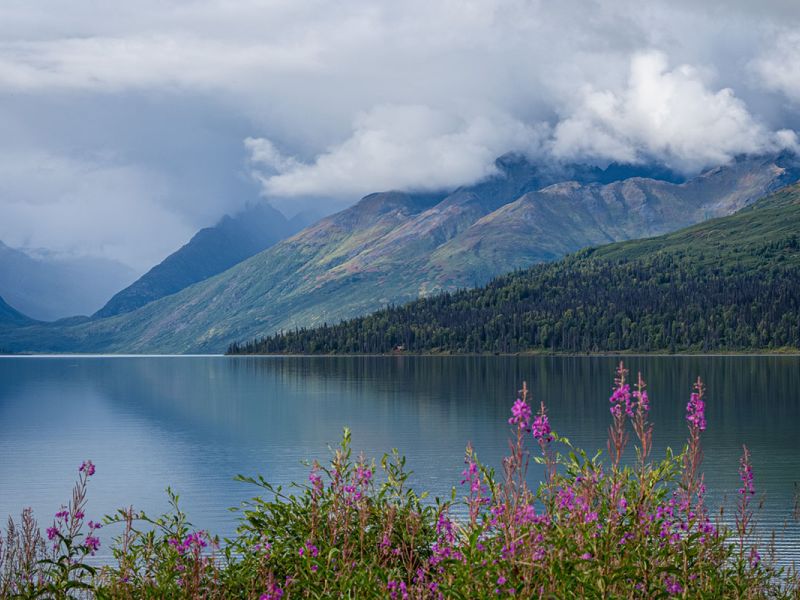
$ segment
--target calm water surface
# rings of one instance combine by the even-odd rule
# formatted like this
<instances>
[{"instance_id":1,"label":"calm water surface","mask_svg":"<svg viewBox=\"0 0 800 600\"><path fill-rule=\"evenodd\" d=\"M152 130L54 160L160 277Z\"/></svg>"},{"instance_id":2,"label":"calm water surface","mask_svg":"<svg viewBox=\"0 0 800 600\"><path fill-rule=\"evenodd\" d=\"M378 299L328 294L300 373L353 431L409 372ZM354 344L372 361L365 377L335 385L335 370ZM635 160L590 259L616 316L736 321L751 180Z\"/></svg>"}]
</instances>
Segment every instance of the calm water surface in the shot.
<instances>
[{"instance_id":1,"label":"calm water surface","mask_svg":"<svg viewBox=\"0 0 800 600\"><path fill-rule=\"evenodd\" d=\"M415 484L443 497L459 482L465 444L470 440L484 461L497 465L507 446L509 408L522 380L527 380L536 400L545 399L554 429L587 449L604 448L609 419L608 400L615 358L493 357L371 357L367 358L223 357L0 357L0 519L29 505L46 522L68 497L78 464L90 457L99 467L91 483L88 517L95 518L128 504L154 514L166 508L165 488L169 485L180 493L183 507L195 525L225 536L233 531L235 519L227 509L253 494L250 486L232 480L233 474L262 474L272 482L306 481L307 471L301 460L327 457L327 444L337 444L343 426L352 428L354 448L376 457L396 447L407 456ZM792 520L796 487L800 479L800 357L633 357L626 360L633 373L640 369L649 385L657 456L668 446L679 448L685 440L684 408L694 377L701 376L708 386L708 429L704 437L706 481L712 503L732 505L738 485L737 464L743 442L752 450L757 485L766 502L759 515L761 532L778 529L778 547L784 560L800 554L800 526Z\"/></svg>"}]
</instances>

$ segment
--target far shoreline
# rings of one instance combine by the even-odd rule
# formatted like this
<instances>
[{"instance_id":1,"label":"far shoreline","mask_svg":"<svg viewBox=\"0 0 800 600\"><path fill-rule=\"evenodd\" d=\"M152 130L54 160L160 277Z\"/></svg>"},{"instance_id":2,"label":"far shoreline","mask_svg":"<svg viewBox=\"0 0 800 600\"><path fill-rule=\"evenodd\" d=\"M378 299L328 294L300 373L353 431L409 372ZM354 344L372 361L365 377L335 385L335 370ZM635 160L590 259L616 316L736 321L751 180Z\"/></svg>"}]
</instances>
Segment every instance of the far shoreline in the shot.
<instances>
[{"instance_id":1,"label":"far shoreline","mask_svg":"<svg viewBox=\"0 0 800 600\"><path fill-rule=\"evenodd\" d=\"M215 353L203 354L199 353L183 354L167 353L163 354L151 353L140 354L130 353L14 353L0 354L0 358L174 358L384 358L401 357L429 358L441 357L464 358L468 357L479 358L497 357L512 358L542 357L559 358L602 358L621 357L642 358L653 357L664 358L715 357L800 357L800 350L708 352L678 352L674 353L656 352L601 352L579 353L541 352L537 351L510 353L471 353L435 352L345 353L279 353L251 354L247 353L235 354Z\"/></svg>"}]
</instances>

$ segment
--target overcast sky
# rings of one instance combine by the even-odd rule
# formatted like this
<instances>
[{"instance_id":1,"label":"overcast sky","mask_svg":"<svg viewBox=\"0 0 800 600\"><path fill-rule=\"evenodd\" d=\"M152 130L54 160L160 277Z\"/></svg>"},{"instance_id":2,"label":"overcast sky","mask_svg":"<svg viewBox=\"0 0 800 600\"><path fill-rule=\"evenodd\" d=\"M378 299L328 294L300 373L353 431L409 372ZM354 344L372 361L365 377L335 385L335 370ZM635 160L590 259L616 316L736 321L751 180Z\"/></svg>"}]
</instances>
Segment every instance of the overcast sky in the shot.
<instances>
[{"instance_id":1,"label":"overcast sky","mask_svg":"<svg viewBox=\"0 0 800 600\"><path fill-rule=\"evenodd\" d=\"M9 245L112 258L143 271L183 243L198 229L262 196L287 212L313 204L327 210L381 189L447 187L472 182L491 173L494 157L513 150L544 160L657 161L688 173L727 161L734 154L795 147L800 126L800 11L795 0L543 1L517 0L359 0L335 2L319 0L138 0L2 0L0 14L0 239Z\"/></svg>"}]
</instances>

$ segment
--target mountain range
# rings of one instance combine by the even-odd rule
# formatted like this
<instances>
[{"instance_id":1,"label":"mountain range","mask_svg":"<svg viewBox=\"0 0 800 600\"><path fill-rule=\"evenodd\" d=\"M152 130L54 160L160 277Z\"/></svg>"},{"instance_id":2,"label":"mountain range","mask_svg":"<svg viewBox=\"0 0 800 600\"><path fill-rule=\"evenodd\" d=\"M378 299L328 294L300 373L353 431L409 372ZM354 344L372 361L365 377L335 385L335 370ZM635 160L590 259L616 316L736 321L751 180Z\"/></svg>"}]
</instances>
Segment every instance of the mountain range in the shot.
<instances>
[{"instance_id":1,"label":"mountain range","mask_svg":"<svg viewBox=\"0 0 800 600\"><path fill-rule=\"evenodd\" d=\"M792 154L743 158L685 181L670 173L653 173L633 167L544 169L512 155L497 161L497 174L475 185L439 193L386 192L369 195L350 208L322 220L222 272L125 313L73 324L0 326L0 346L19 351L168 352L221 352L231 343L279 331L334 322L438 292L480 285L499 274L558 258L583 247L662 234L709 219L734 213L765 195L800 178L800 165Z\"/></svg>"},{"instance_id":2,"label":"mountain range","mask_svg":"<svg viewBox=\"0 0 800 600\"><path fill-rule=\"evenodd\" d=\"M586 249L559 261L538 265L497 278L484 287L438 295L333 325L293 331L230 347L230 353L378 353L401 352L423 353L608 352L694 352L800 349L800 185L794 184L729 216L714 219L665 235Z\"/></svg>"},{"instance_id":3,"label":"mountain range","mask_svg":"<svg viewBox=\"0 0 800 600\"><path fill-rule=\"evenodd\" d=\"M34 319L50 321L72 316L92 314L117 291L135 279L134 271L121 263L105 259L89 257L63 257L41 252L27 252L10 247L0 242L0 294L11 306Z\"/></svg>"}]
</instances>

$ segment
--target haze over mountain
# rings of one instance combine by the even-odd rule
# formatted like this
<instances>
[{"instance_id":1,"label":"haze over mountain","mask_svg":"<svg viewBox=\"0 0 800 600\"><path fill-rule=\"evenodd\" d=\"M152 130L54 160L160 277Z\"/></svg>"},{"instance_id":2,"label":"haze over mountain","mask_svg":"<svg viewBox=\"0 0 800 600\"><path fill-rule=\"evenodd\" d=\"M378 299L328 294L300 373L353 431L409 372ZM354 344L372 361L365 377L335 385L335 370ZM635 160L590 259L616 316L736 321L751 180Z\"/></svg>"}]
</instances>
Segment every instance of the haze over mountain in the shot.
<instances>
[{"instance_id":1,"label":"haze over mountain","mask_svg":"<svg viewBox=\"0 0 800 600\"><path fill-rule=\"evenodd\" d=\"M215 276L124 315L61 327L9 327L0 333L0 345L14 350L145 352L221 352L231 342L251 339L277 330L332 322L433 293L478 285L496 275L543 260L550 260L586 246L660 234L710 218L729 214L800 177L797 158L790 153L741 158L682 183L639 177L608 183L604 171L571 166L569 172L539 168L516 156L498 160L499 173L478 184L439 194L388 192L369 195L351 208L325 218L297 234Z\"/></svg>"},{"instance_id":2,"label":"haze over mountain","mask_svg":"<svg viewBox=\"0 0 800 600\"><path fill-rule=\"evenodd\" d=\"M25 252L11 248L0 242L0 294L9 305L32 318L47 321L78 315L88 315L93 313L121 288L129 284L135 277L134 270L116 261L91 257L66 258L46 255L32 256Z\"/></svg>"},{"instance_id":3,"label":"haze over mountain","mask_svg":"<svg viewBox=\"0 0 800 600\"><path fill-rule=\"evenodd\" d=\"M313 219L307 214L299 214L289 220L279 211L264 202L248 205L248 207L232 216L226 215L215 226L202 229L192 237L190 241L150 270L128 287L114 295L94 316L99 319L131 311L159 298L178 292L186 287L223 271L300 230Z\"/></svg>"}]
</instances>

